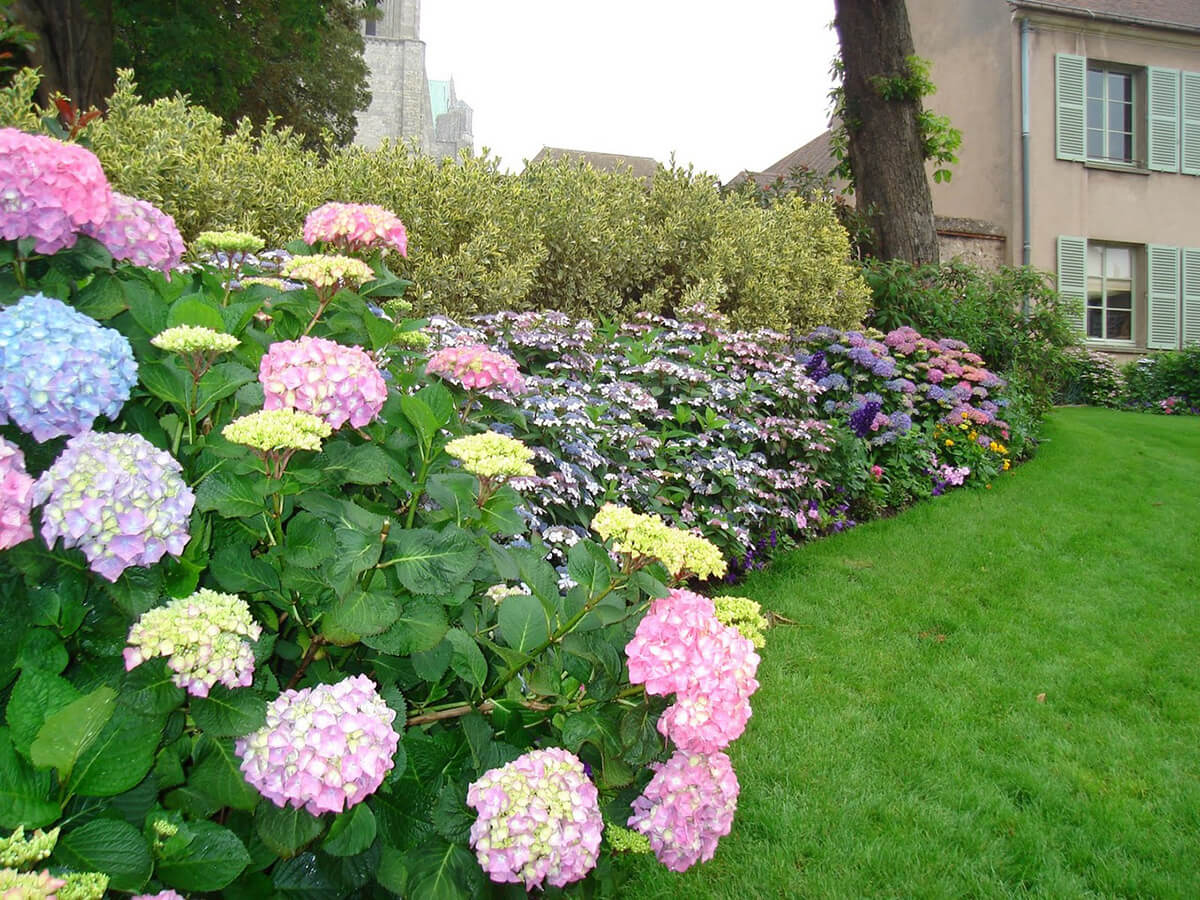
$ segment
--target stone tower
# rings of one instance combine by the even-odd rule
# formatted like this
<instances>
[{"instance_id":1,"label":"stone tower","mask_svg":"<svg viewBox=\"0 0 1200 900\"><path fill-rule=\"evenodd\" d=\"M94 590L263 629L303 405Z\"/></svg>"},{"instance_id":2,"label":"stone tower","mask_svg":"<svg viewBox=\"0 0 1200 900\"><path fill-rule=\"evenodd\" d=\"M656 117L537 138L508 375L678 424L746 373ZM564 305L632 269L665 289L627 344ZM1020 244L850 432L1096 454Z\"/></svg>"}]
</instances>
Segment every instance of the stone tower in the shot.
<instances>
[{"instance_id":1,"label":"stone tower","mask_svg":"<svg viewBox=\"0 0 1200 900\"><path fill-rule=\"evenodd\" d=\"M369 82L372 98L367 109L359 112L355 143L373 148L387 138L405 140L427 154L439 156L456 156L463 147L473 150L471 108L454 96L453 85L434 82L438 105L436 110L425 68L425 44L420 38L420 0L376 0L380 18L364 21L364 58L369 70Z\"/></svg>"}]
</instances>

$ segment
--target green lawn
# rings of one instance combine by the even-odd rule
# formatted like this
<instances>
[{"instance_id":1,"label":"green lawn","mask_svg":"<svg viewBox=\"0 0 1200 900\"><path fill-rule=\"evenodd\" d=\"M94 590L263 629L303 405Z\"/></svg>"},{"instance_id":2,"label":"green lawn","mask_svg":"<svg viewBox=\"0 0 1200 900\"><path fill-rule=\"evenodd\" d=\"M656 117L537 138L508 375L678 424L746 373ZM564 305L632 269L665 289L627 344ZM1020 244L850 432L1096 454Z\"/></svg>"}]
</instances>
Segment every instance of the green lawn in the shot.
<instances>
[{"instance_id":1,"label":"green lawn","mask_svg":"<svg viewBox=\"0 0 1200 900\"><path fill-rule=\"evenodd\" d=\"M997 480L992 490L956 491L898 515L801 548L747 582L739 591L798 623L769 632L750 726L730 752L743 787L738 817L713 860L676 877L645 856L632 859L622 898L1115 896L1200 897L1200 421L1090 409L1056 410L1037 458Z\"/></svg>"}]
</instances>

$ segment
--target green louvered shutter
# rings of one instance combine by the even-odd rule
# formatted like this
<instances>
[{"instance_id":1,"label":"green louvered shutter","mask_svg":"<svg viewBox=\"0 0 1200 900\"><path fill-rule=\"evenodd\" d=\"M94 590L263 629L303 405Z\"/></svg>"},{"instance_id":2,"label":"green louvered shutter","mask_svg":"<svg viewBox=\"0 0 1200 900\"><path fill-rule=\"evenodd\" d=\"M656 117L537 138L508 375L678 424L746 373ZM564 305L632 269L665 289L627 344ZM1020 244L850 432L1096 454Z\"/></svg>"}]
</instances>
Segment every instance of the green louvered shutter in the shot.
<instances>
[{"instance_id":1,"label":"green louvered shutter","mask_svg":"<svg viewBox=\"0 0 1200 900\"><path fill-rule=\"evenodd\" d=\"M1179 172L1180 112L1180 74L1179 70L1150 67L1148 71L1148 168L1155 171Z\"/></svg>"},{"instance_id":2,"label":"green louvered shutter","mask_svg":"<svg viewBox=\"0 0 1200 900\"><path fill-rule=\"evenodd\" d=\"M1149 245L1147 249L1148 269L1148 305L1149 309L1147 347L1157 349L1176 349L1179 345L1180 323L1180 253L1178 248L1160 245Z\"/></svg>"},{"instance_id":3,"label":"green louvered shutter","mask_svg":"<svg viewBox=\"0 0 1200 900\"><path fill-rule=\"evenodd\" d=\"M1181 252L1182 266L1182 341L1184 346L1200 345L1200 249L1186 248Z\"/></svg>"},{"instance_id":4,"label":"green louvered shutter","mask_svg":"<svg viewBox=\"0 0 1200 900\"><path fill-rule=\"evenodd\" d=\"M1059 159L1081 161L1086 159L1086 57L1069 54L1055 54L1056 155Z\"/></svg>"},{"instance_id":5,"label":"green louvered shutter","mask_svg":"<svg viewBox=\"0 0 1200 900\"><path fill-rule=\"evenodd\" d=\"M1058 291L1061 297L1076 302L1076 307L1069 316L1069 320L1081 334L1085 332L1084 323L1087 280L1087 239L1080 237L1058 236L1057 252Z\"/></svg>"},{"instance_id":6,"label":"green louvered shutter","mask_svg":"<svg viewBox=\"0 0 1200 900\"><path fill-rule=\"evenodd\" d=\"M1200 72L1182 72L1181 79L1181 170L1184 174L1200 175Z\"/></svg>"}]
</instances>

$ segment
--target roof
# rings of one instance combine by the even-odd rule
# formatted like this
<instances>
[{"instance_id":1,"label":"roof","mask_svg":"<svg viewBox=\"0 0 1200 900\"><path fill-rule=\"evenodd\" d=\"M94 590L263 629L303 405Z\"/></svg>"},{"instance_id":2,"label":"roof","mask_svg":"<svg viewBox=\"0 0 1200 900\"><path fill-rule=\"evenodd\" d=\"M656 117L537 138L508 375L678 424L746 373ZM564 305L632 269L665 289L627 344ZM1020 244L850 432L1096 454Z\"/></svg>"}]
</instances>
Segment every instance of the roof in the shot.
<instances>
[{"instance_id":1,"label":"roof","mask_svg":"<svg viewBox=\"0 0 1200 900\"><path fill-rule=\"evenodd\" d=\"M833 156L831 142L831 131L827 130L815 138L773 164L763 171L760 175L779 176L786 176L795 168L804 168L822 175L828 175L837 164Z\"/></svg>"},{"instance_id":2,"label":"roof","mask_svg":"<svg viewBox=\"0 0 1200 900\"><path fill-rule=\"evenodd\" d=\"M550 159L566 159L581 163L585 163L600 171L614 172L632 169L633 176L646 180L652 179L660 163L649 157L575 150L544 146L529 162L530 165Z\"/></svg>"},{"instance_id":3,"label":"roof","mask_svg":"<svg viewBox=\"0 0 1200 900\"><path fill-rule=\"evenodd\" d=\"M1052 12L1126 24L1196 32L1200 32L1200 3L1195 0L1008 0L1015 8Z\"/></svg>"}]
</instances>

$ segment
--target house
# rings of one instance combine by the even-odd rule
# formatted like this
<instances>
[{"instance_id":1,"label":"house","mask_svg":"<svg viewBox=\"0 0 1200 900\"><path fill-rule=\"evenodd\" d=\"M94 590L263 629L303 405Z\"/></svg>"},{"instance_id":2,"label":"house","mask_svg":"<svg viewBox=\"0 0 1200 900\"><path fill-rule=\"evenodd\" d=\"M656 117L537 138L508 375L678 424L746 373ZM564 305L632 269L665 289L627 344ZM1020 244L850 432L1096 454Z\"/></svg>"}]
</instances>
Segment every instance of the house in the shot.
<instances>
[{"instance_id":1,"label":"house","mask_svg":"<svg viewBox=\"0 0 1200 900\"><path fill-rule=\"evenodd\" d=\"M605 172L628 172L647 183L652 181L659 165L653 158L641 156L575 150L545 146L527 163L532 165L549 160L567 160Z\"/></svg>"},{"instance_id":2,"label":"house","mask_svg":"<svg viewBox=\"0 0 1200 900\"><path fill-rule=\"evenodd\" d=\"M1200 342L1200 0L906 0L916 52L932 62L931 76L939 90L928 104L963 132L963 141L951 181L930 185L944 243L955 221L963 247L989 247L999 263L1028 264L1055 274L1060 292L1081 300L1083 309L1077 323L1088 346L1123 357Z\"/></svg>"}]
</instances>

